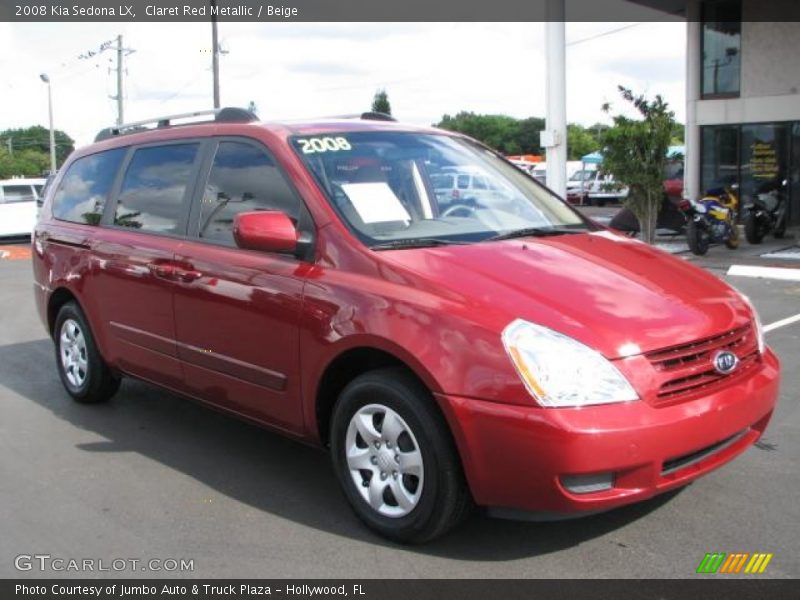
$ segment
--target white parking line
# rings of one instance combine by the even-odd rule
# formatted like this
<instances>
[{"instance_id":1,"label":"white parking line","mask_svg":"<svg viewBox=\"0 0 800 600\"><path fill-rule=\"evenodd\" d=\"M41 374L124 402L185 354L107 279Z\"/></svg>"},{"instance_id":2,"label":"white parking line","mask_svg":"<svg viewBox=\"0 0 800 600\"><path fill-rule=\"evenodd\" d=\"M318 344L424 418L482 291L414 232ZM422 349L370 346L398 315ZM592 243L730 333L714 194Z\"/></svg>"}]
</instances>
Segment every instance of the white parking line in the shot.
<instances>
[{"instance_id":1,"label":"white parking line","mask_svg":"<svg viewBox=\"0 0 800 600\"><path fill-rule=\"evenodd\" d=\"M800 314L798 314L793 316L780 320L764 326L764 331L765 333L800 321Z\"/></svg>"},{"instance_id":2,"label":"white parking line","mask_svg":"<svg viewBox=\"0 0 800 600\"><path fill-rule=\"evenodd\" d=\"M794 281L800 281L800 269L793 268L769 267L746 265L732 265L727 272L728 275L739 276L785 280Z\"/></svg>"}]
</instances>

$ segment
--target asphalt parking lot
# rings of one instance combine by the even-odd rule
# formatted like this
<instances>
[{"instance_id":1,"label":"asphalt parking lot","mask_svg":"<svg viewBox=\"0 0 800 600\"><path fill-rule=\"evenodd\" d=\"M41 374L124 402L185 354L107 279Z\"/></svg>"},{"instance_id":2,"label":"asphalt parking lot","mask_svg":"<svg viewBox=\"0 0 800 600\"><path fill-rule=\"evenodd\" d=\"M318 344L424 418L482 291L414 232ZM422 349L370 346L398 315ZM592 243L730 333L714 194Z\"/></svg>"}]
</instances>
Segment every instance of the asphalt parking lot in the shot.
<instances>
[{"instance_id":1,"label":"asphalt parking lot","mask_svg":"<svg viewBox=\"0 0 800 600\"><path fill-rule=\"evenodd\" d=\"M0 577L59 576L81 574L14 570L14 556L38 553L67 558L179 558L194 559L194 572L168 574L195 577L468 578L691 577L706 552L769 552L775 555L763 577L800 577L800 414L797 389L800 385L800 322L769 332L768 341L784 362L781 400L764 439L737 460L684 489L635 506L573 521L528 523L494 520L477 513L453 534L424 547L405 547L388 543L362 527L341 496L326 455L139 382L126 379L118 395L107 405L84 406L73 403L62 389L55 370L52 346L34 312L30 263L23 253L15 259L0 260L0 485ZM767 324L800 312L800 283L752 279L731 279L756 305ZM123 572L129 577L167 574Z\"/></svg>"}]
</instances>

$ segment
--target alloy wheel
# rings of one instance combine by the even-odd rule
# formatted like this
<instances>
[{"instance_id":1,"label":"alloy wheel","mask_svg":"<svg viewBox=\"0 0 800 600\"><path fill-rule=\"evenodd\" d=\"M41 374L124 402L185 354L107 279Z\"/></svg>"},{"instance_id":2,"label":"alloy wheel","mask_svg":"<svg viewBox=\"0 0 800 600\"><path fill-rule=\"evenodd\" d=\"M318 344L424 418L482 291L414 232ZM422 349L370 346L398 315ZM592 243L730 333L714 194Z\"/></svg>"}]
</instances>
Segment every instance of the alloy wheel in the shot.
<instances>
[{"instance_id":1,"label":"alloy wheel","mask_svg":"<svg viewBox=\"0 0 800 600\"><path fill-rule=\"evenodd\" d=\"M370 404L360 408L352 417L348 426L345 443L346 462L353 481L364 500L380 515L396 518L407 516L418 504L422 493L424 480L424 467L422 454L414 433L403 418L389 407L378 404Z\"/></svg>"},{"instance_id":2,"label":"alloy wheel","mask_svg":"<svg viewBox=\"0 0 800 600\"><path fill-rule=\"evenodd\" d=\"M59 341L59 353L61 361L61 365L67 380L75 388L81 388L85 383L88 373L88 361L86 340L78 322L73 319L66 319L61 326Z\"/></svg>"}]
</instances>

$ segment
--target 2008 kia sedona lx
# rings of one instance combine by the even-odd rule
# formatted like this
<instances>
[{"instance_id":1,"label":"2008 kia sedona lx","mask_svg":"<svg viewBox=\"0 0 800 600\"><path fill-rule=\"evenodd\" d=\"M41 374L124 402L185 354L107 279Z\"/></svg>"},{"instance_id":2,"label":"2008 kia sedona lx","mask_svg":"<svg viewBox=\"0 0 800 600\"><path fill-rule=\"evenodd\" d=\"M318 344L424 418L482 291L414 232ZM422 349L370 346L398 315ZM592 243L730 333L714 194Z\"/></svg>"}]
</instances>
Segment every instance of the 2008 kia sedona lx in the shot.
<instances>
[{"instance_id":1,"label":"2008 kia sedona lx","mask_svg":"<svg viewBox=\"0 0 800 600\"><path fill-rule=\"evenodd\" d=\"M733 459L759 439L771 417L778 393L779 361L765 344L758 317L746 298L702 269L596 225L491 150L461 135L393 123L378 114L314 123L264 124L240 109L222 109L208 121L180 125L166 117L145 132L141 123L101 132L95 144L73 153L49 190L33 240L36 302L55 347L57 369L68 393L80 402L104 402L115 393L123 376L140 378L308 442L329 447L335 472L353 509L368 526L395 540L421 542L443 534L477 504L507 515L562 516L612 509L681 486Z\"/></svg>"}]
</instances>

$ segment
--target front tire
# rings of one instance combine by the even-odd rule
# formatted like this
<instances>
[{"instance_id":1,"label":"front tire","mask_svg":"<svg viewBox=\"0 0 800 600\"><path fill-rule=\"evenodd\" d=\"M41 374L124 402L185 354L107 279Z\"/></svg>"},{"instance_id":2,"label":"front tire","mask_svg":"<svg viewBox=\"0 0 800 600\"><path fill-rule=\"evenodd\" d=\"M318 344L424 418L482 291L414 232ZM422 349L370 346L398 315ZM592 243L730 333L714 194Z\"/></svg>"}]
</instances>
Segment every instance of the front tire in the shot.
<instances>
[{"instance_id":1,"label":"front tire","mask_svg":"<svg viewBox=\"0 0 800 600\"><path fill-rule=\"evenodd\" d=\"M745 219L744 227L746 240L751 244L760 244L763 240L764 234L755 216L751 212Z\"/></svg>"},{"instance_id":2,"label":"front tire","mask_svg":"<svg viewBox=\"0 0 800 600\"><path fill-rule=\"evenodd\" d=\"M690 221L687 226L686 236L688 245L693 254L700 256L704 255L707 253L709 246L708 238L699 226L694 221Z\"/></svg>"},{"instance_id":3,"label":"front tire","mask_svg":"<svg viewBox=\"0 0 800 600\"><path fill-rule=\"evenodd\" d=\"M85 316L79 306L74 302L68 302L62 306L57 315L53 332L57 367L62 384L75 401L83 403L99 403L109 400L119 388L120 379L113 374L100 355Z\"/></svg>"},{"instance_id":4,"label":"front tire","mask_svg":"<svg viewBox=\"0 0 800 600\"><path fill-rule=\"evenodd\" d=\"M472 503L454 443L444 420L435 407L429 391L402 369L393 368L373 371L357 377L343 391L334 410L330 434L333 466L347 499L358 516L368 527L388 538L402 543L422 543L443 535L465 517Z\"/></svg>"}]
</instances>

